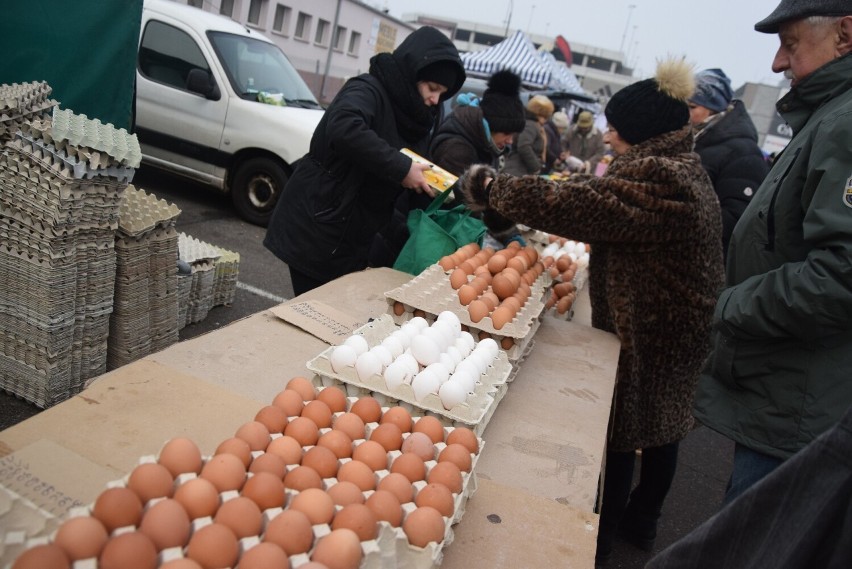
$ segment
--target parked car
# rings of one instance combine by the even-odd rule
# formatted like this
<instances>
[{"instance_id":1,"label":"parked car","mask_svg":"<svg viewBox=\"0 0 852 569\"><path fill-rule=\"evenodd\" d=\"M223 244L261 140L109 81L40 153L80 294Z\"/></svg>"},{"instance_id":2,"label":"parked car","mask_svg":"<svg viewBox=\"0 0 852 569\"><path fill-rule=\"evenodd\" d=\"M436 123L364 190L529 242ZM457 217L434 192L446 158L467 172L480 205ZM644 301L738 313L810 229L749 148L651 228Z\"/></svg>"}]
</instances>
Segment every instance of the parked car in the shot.
<instances>
[{"instance_id":1,"label":"parked car","mask_svg":"<svg viewBox=\"0 0 852 569\"><path fill-rule=\"evenodd\" d=\"M304 81L278 46L265 36L228 18L168 0L145 0L138 48L135 129L142 151L144 163L193 179L230 194L236 211L247 221L265 226L296 161L307 153L313 132L324 112Z\"/></svg>"}]
</instances>

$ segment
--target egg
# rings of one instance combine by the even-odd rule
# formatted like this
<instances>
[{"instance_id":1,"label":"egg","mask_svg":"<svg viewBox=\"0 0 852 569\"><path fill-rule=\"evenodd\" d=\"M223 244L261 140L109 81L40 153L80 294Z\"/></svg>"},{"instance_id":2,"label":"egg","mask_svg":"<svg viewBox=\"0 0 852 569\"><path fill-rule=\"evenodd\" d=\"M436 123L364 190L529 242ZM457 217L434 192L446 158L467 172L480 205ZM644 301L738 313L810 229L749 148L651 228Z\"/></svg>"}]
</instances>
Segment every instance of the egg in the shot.
<instances>
[{"instance_id":1,"label":"egg","mask_svg":"<svg viewBox=\"0 0 852 569\"><path fill-rule=\"evenodd\" d=\"M299 416L304 405L304 401L299 393L295 390L285 389L277 394L272 401L272 405L280 408L285 412L288 417L292 417Z\"/></svg>"},{"instance_id":2,"label":"egg","mask_svg":"<svg viewBox=\"0 0 852 569\"><path fill-rule=\"evenodd\" d=\"M468 273L462 268L456 268L450 275L449 281L451 286L454 290L458 290L461 286L468 283Z\"/></svg>"},{"instance_id":3,"label":"egg","mask_svg":"<svg viewBox=\"0 0 852 569\"><path fill-rule=\"evenodd\" d=\"M443 407L448 410L452 409L466 401L469 390L467 387L468 379L463 379L464 383L458 379L451 379L440 386L438 393L440 399ZM470 376L464 372L458 372L452 377L469 378Z\"/></svg>"},{"instance_id":4,"label":"egg","mask_svg":"<svg viewBox=\"0 0 852 569\"><path fill-rule=\"evenodd\" d=\"M251 421L241 425L235 433L235 437L245 440L249 445L251 451L261 451L265 450L270 440L270 433L268 428L262 422L256 421Z\"/></svg>"},{"instance_id":5,"label":"egg","mask_svg":"<svg viewBox=\"0 0 852 569\"><path fill-rule=\"evenodd\" d=\"M469 283L461 286L458 290L458 293L457 293L459 301L463 306L467 306L479 296L480 292L473 285Z\"/></svg>"},{"instance_id":6,"label":"egg","mask_svg":"<svg viewBox=\"0 0 852 569\"><path fill-rule=\"evenodd\" d=\"M300 464L302 456L302 446L300 442L293 437L285 435L285 436L275 438L270 443L267 448L266 454L274 454L282 459L286 465Z\"/></svg>"},{"instance_id":7,"label":"egg","mask_svg":"<svg viewBox=\"0 0 852 569\"><path fill-rule=\"evenodd\" d=\"M263 517L261 509L255 501L245 496L238 496L224 502L218 509L214 518L214 522L221 524L232 530L238 539L259 535L262 527Z\"/></svg>"},{"instance_id":8,"label":"egg","mask_svg":"<svg viewBox=\"0 0 852 569\"><path fill-rule=\"evenodd\" d=\"M423 370L430 372L435 376L438 381L439 385L447 381L450 375L450 370L445 364L440 361L431 364Z\"/></svg>"},{"instance_id":9,"label":"egg","mask_svg":"<svg viewBox=\"0 0 852 569\"><path fill-rule=\"evenodd\" d=\"M237 537L231 529L222 524L214 522L194 531L186 548L186 556L198 562L205 569L215 569L232 567L236 564L239 550Z\"/></svg>"},{"instance_id":10,"label":"egg","mask_svg":"<svg viewBox=\"0 0 852 569\"><path fill-rule=\"evenodd\" d=\"M241 491L241 495L250 499L256 503L261 510L278 507L283 507L285 503L286 497L285 487L283 481L275 475L265 472L261 472L248 477Z\"/></svg>"},{"instance_id":11,"label":"egg","mask_svg":"<svg viewBox=\"0 0 852 569\"><path fill-rule=\"evenodd\" d=\"M316 399L326 404L333 413L345 412L347 408L348 404L347 398L345 393L341 388L333 386L328 386L319 391Z\"/></svg>"},{"instance_id":12,"label":"egg","mask_svg":"<svg viewBox=\"0 0 852 569\"><path fill-rule=\"evenodd\" d=\"M365 505L372 510L378 520L387 522L394 527L399 527L402 522L403 516L403 509L399 500L395 494L387 490L380 489L372 493L365 501Z\"/></svg>"},{"instance_id":13,"label":"egg","mask_svg":"<svg viewBox=\"0 0 852 569\"><path fill-rule=\"evenodd\" d=\"M457 494L461 492L463 488L463 477L461 471L455 463L449 461L445 461L436 464L430 469L427 475L427 482L432 483L441 484L445 486L453 493Z\"/></svg>"},{"instance_id":14,"label":"egg","mask_svg":"<svg viewBox=\"0 0 852 569\"><path fill-rule=\"evenodd\" d=\"M321 489L323 486L321 476L311 467L299 465L286 474L283 481L285 487L300 492L308 488L314 488Z\"/></svg>"},{"instance_id":15,"label":"egg","mask_svg":"<svg viewBox=\"0 0 852 569\"><path fill-rule=\"evenodd\" d=\"M438 361L442 350L438 343L432 338L422 334L413 338L411 345L411 354L417 361L420 365L425 366Z\"/></svg>"},{"instance_id":16,"label":"egg","mask_svg":"<svg viewBox=\"0 0 852 569\"><path fill-rule=\"evenodd\" d=\"M348 481L339 481L335 484L326 490L336 506L344 506L356 503L363 504L366 499L363 492L354 482Z\"/></svg>"},{"instance_id":17,"label":"egg","mask_svg":"<svg viewBox=\"0 0 852 569\"><path fill-rule=\"evenodd\" d=\"M400 504L412 502L414 498L414 487L410 480L402 474L398 473L389 473L379 481L376 489L390 492L396 496Z\"/></svg>"},{"instance_id":18,"label":"egg","mask_svg":"<svg viewBox=\"0 0 852 569\"><path fill-rule=\"evenodd\" d=\"M281 434L288 421L288 416L283 409L274 405L268 405L261 408L253 419L260 422L265 425L270 433Z\"/></svg>"},{"instance_id":19,"label":"egg","mask_svg":"<svg viewBox=\"0 0 852 569\"><path fill-rule=\"evenodd\" d=\"M358 356L354 365L357 376L361 382L366 382L371 376L381 374L382 368L382 363L378 356L370 351L366 351Z\"/></svg>"},{"instance_id":20,"label":"egg","mask_svg":"<svg viewBox=\"0 0 852 569\"><path fill-rule=\"evenodd\" d=\"M390 350L386 346L382 345L378 345L371 348L369 352L373 354L378 358L381 363L383 370L394 361L394 357Z\"/></svg>"},{"instance_id":21,"label":"egg","mask_svg":"<svg viewBox=\"0 0 852 569\"><path fill-rule=\"evenodd\" d=\"M377 442L388 452L400 449L402 444L402 430L396 424L388 422L379 425L370 432L370 440Z\"/></svg>"},{"instance_id":22,"label":"egg","mask_svg":"<svg viewBox=\"0 0 852 569\"><path fill-rule=\"evenodd\" d=\"M502 329L505 325L513 320L515 316L515 313L510 306L498 306L491 314L492 325L497 330Z\"/></svg>"},{"instance_id":23,"label":"egg","mask_svg":"<svg viewBox=\"0 0 852 569\"><path fill-rule=\"evenodd\" d=\"M223 492L231 490L240 490L245 482L247 471L246 467L238 457L227 453L212 456L205 464L201 472L200 477L210 481L216 488L218 492Z\"/></svg>"},{"instance_id":24,"label":"egg","mask_svg":"<svg viewBox=\"0 0 852 569\"><path fill-rule=\"evenodd\" d=\"M332 478L337 474L338 468L338 457L333 451L323 446L317 445L304 452L301 465L313 468L323 478Z\"/></svg>"},{"instance_id":25,"label":"egg","mask_svg":"<svg viewBox=\"0 0 852 569\"><path fill-rule=\"evenodd\" d=\"M329 361L333 370L338 373L340 373L348 367L353 367L358 358L358 354L352 346L346 345L340 345L333 348L329 355Z\"/></svg>"},{"instance_id":26,"label":"egg","mask_svg":"<svg viewBox=\"0 0 852 569\"><path fill-rule=\"evenodd\" d=\"M370 396L362 396L353 403L349 411L361 417L364 423L377 422L379 419L382 412L381 406L377 400Z\"/></svg>"},{"instance_id":27,"label":"egg","mask_svg":"<svg viewBox=\"0 0 852 569\"><path fill-rule=\"evenodd\" d=\"M433 372L427 369L424 369L413 378L411 386L414 393L415 398L418 402L422 401L425 397L431 393L436 393L440 385L440 381L437 375Z\"/></svg>"},{"instance_id":28,"label":"egg","mask_svg":"<svg viewBox=\"0 0 852 569\"><path fill-rule=\"evenodd\" d=\"M174 499L182 505L191 519L195 519L214 515L219 505L219 493L215 486L208 480L201 478L195 478L187 481L182 484L175 490Z\"/></svg>"},{"instance_id":29,"label":"egg","mask_svg":"<svg viewBox=\"0 0 852 569\"><path fill-rule=\"evenodd\" d=\"M350 412L336 416L333 420L332 429L336 430L340 430L347 434L353 441L364 439L366 430L364 421L360 415ZM379 410L381 413L381 406Z\"/></svg>"},{"instance_id":30,"label":"egg","mask_svg":"<svg viewBox=\"0 0 852 569\"><path fill-rule=\"evenodd\" d=\"M453 372L456 365L461 361L461 357L456 347L452 345L448 346L447 350L441 354L439 360L436 364L441 364L448 372L448 374Z\"/></svg>"},{"instance_id":31,"label":"egg","mask_svg":"<svg viewBox=\"0 0 852 569\"><path fill-rule=\"evenodd\" d=\"M67 519L59 528L54 538L53 543L61 548L72 562L83 559L98 557L108 539L108 535L105 526L96 518L89 516L79 516Z\"/></svg>"},{"instance_id":32,"label":"egg","mask_svg":"<svg viewBox=\"0 0 852 569\"><path fill-rule=\"evenodd\" d=\"M436 444L444 441L444 429L442 424L439 419L431 415L425 415L418 418L415 422L413 428L413 432L421 432L428 435L432 441L432 442Z\"/></svg>"},{"instance_id":33,"label":"egg","mask_svg":"<svg viewBox=\"0 0 852 569\"><path fill-rule=\"evenodd\" d=\"M290 421L285 429L285 435L293 438L302 446L308 446L315 445L319 437L319 427L314 421L306 417L299 416Z\"/></svg>"},{"instance_id":34,"label":"egg","mask_svg":"<svg viewBox=\"0 0 852 569\"><path fill-rule=\"evenodd\" d=\"M406 352L397 357L394 362L395 363L399 362L407 367L409 375L413 378L420 370L420 365L414 356L410 353ZM411 383L408 380L407 383Z\"/></svg>"},{"instance_id":35,"label":"egg","mask_svg":"<svg viewBox=\"0 0 852 569\"><path fill-rule=\"evenodd\" d=\"M461 471L470 472L472 467L472 459L469 450L464 445L457 443L448 443L446 447L442 450L440 452L438 456L438 462L450 461L457 465Z\"/></svg>"},{"instance_id":36,"label":"egg","mask_svg":"<svg viewBox=\"0 0 852 569\"><path fill-rule=\"evenodd\" d=\"M478 440L474 432L470 429L466 427L456 427L450 431L446 438L446 444L460 444L467 448L470 453L474 454L478 453L479 445Z\"/></svg>"},{"instance_id":37,"label":"egg","mask_svg":"<svg viewBox=\"0 0 852 569\"><path fill-rule=\"evenodd\" d=\"M395 391L400 388L402 384L410 384L414 375L410 370L410 366L402 361L393 361L384 371L383 376L387 388L391 391Z\"/></svg>"},{"instance_id":38,"label":"egg","mask_svg":"<svg viewBox=\"0 0 852 569\"><path fill-rule=\"evenodd\" d=\"M339 459L352 457L353 445L352 439L342 430L329 430L320 436L316 446L327 448Z\"/></svg>"},{"instance_id":39,"label":"egg","mask_svg":"<svg viewBox=\"0 0 852 569\"><path fill-rule=\"evenodd\" d=\"M169 440L162 448L158 457L158 462L167 468L174 477L184 473L193 473L197 474L201 471L202 463L202 459L200 450L196 444L189 439L179 437Z\"/></svg>"},{"instance_id":40,"label":"egg","mask_svg":"<svg viewBox=\"0 0 852 569\"><path fill-rule=\"evenodd\" d=\"M416 328L408 329L405 332L402 328L397 330L396 330L391 334L390 338L393 338L401 347L403 351L409 347L411 342L412 334L416 334ZM390 349L392 347L386 346Z\"/></svg>"},{"instance_id":41,"label":"egg","mask_svg":"<svg viewBox=\"0 0 852 569\"><path fill-rule=\"evenodd\" d=\"M415 505L419 507L429 506L435 508L444 517L452 517L454 510L454 499L450 489L442 484L432 483L426 483L428 484L419 490L415 498Z\"/></svg>"},{"instance_id":42,"label":"egg","mask_svg":"<svg viewBox=\"0 0 852 569\"><path fill-rule=\"evenodd\" d=\"M261 541L274 543L283 549L288 556L306 553L311 547L313 543L313 533L310 519L302 511L288 509L279 513L268 522Z\"/></svg>"},{"instance_id":43,"label":"egg","mask_svg":"<svg viewBox=\"0 0 852 569\"><path fill-rule=\"evenodd\" d=\"M284 550L277 545L270 542L262 542L255 545L242 554L239 561L239 569L267 569L271 568L282 569L290 569L291 565L288 557Z\"/></svg>"},{"instance_id":44,"label":"egg","mask_svg":"<svg viewBox=\"0 0 852 569\"><path fill-rule=\"evenodd\" d=\"M359 334L353 334L344 341L343 345L352 347L355 351L357 355L361 355L369 350L369 346L366 340L363 335Z\"/></svg>"},{"instance_id":45,"label":"egg","mask_svg":"<svg viewBox=\"0 0 852 569\"><path fill-rule=\"evenodd\" d=\"M349 529L356 533L360 541L364 541L376 539L378 535L378 521L372 510L363 504L349 504L336 513L331 526L332 530L343 529Z\"/></svg>"},{"instance_id":46,"label":"egg","mask_svg":"<svg viewBox=\"0 0 852 569\"><path fill-rule=\"evenodd\" d=\"M389 423L387 422L393 423L399 427L402 433L410 433L413 423L411 415L408 410L400 406L393 406L383 413L380 419L380 424Z\"/></svg>"},{"instance_id":47,"label":"egg","mask_svg":"<svg viewBox=\"0 0 852 569\"><path fill-rule=\"evenodd\" d=\"M402 453L413 453L420 457L422 460L427 461L434 459L435 448L429 436L423 433L417 432L412 432L403 441L401 448Z\"/></svg>"},{"instance_id":48,"label":"egg","mask_svg":"<svg viewBox=\"0 0 852 569\"><path fill-rule=\"evenodd\" d=\"M26 550L18 556L11 568L12 569L71 569L71 564L65 552L59 547L53 544L40 544L32 547Z\"/></svg>"},{"instance_id":49,"label":"egg","mask_svg":"<svg viewBox=\"0 0 852 569\"><path fill-rule=\"evenodd\" d=\"M485 350L489 353L491 358L496 358L499 352L499 347L497 343L494 339L490 338L486 338L481 340L476 348Z\"/></svg>"},{"instance_id":50,"label":"egg","mask_svg":"<svg viewBox=\"0 0 852 569\"><path fill-rule=\"evenodd\" d=\"M488 315L490 310L487 304L481 300L473 300L468 307L468 313L472 322L477 323L479 322Z\"/></svg>"},{"instance_id":51,"label":"egg","mask_svg":"<svg viewBox=\"0 0 852 569\"><path fill-rule=\"evenodd\" d=\"M143 505L136 493L127 488L114 487L106 489L99 494L93 506L92 515L104 524L105 529L110 533L117 528L128 526L136 526L141 519Z\"/></svg>"},{"instance_id":52,"label":"egg","mask_svg":"<svg viewBox=\"0 0 852 569\"><path fill-rule=\"evenodd\" d=\"M192 559L181 557L182 558L177 558L164 562L159 569L203 569L202 566Z\"/></svg>"},{"instance_id":53,"label":"egg","mask_svg":"<svg viewBox=\"0 0 852 569\"><path fill-rule=\"evenodd\" d=\"M138 530L147 536L159 551L172 547L182 547L186 545L190 536L191 522L189 515L181 503L174 499L164 499L156 503L145 511Z\"/></svg>"},{"instance_id":54,"label":"egg","mask_svg":"<svg viewBox=\"0 0 852 569\"><path fill-rule=\"evenodd\" d=\"M413 483L425 479L426 471L425 462L418 455L411 453L405 453L395 458L391 465L390 471L402 474Z\"/></svg>"},{"instance_id":55,"label":"egg","mask_svg":"<svg viewBox=\"0 0 852 569\"><path fill-rule=\"evenodd\" d=\"M169 497L173 494L174 478L166 467L158 463L144 463L135 467L128 478L127 487L134 491L140 499L143 504L155 498Z\"/></svg>"},{"instance_id":56,"label":"egg","mask_svg":"<svg viewBox=\"0 0 852 569\"><path fill-rule=\"evenodd\" d=\"M316 389L311 381L304 377L297 376L290 379L286 385L285 389L295 390L299 393L304 401L311 401L315 399L316 395Z\"/></svg>"},{"instance_id":57,"label":"egg","mask_svg":"<svg viewBox=\"0 0 852 569\"><path fill-rule=\"evenodd\" d=\"M345 481L353 483L363 492L374 490L377 484L375 474L372 468L363 462L356 460L352 460L342 464L337 474L338 481Z\"/></svg>"},{"instance_id":58,"label":"egg","mask_svg":"<svg viewBox=\"0 0 852 569\"><path fill-rule=\"evenodd\" d=\"M117 535L108 541L102 551L98 561L98 569L125 569L131 567L135 569L155 569L157 565L157 551L152 541L144 533L134 531Z\"/></svg>"},{"instance_id":59,"label":"egg","mask_svg":"<svg viewBox=\"0 0 852 569\"><path fill-rule=\"evenodd\" d=\"M307 403L301 413L301 417L305 417L312 420L318 428L322 429L331 427L333 414L329 406L322 401L315 400Z\"/></svg>"},{"instance_id":60,"label":"egg","mask_svg":"<svg viewBox=\"0 0 852 569\"><path fill-rule=\"evenodd\" d=\"M281 479L286 475L286 465L283 459L275 453L265 452L253 459L249 467L249 473L253 473L265 472L270 473Z\"/></svg>"},{"instance_id":61,"label":"egg","mask_svg":"<svg viewBox=\"0 0 852 569\"><path fill-rule=\"evenodd\" d=\"M335 529L328 534L317 540L316 546L310 557L313 561L325 564L330 569L358 569L363 555L360 541L357 534L349 529Z\"/></svg>"},{"instance_id":62,"label":"egg","mask_svg":"<svg viewBox=\"0 0 852 569\"><path fill-rule=\"evenodd\" d=\"M381 343L381 346L385 347L391 354L394 359L404 352L404 348L398 337L391 335L391 336L384 338Z\"/></svg>"},{"instance_id":63,"label":"egg","mask_svg":"<svg viewBox=\"0 0 852 569\"><path fill-rule=\"evenodd\" d=\"M235 437L231 437L222 441L216 448L213 454L215 455L224 454L230 454L235 456L241 460L246 468L251 464L252 458L252 451L249 443L243 439Z\"/></svg>"},{"instance_id":64,"label":"egg","mask_svg":"<svg viewBox=\"0 0 852 569\"><path fill-rule=\"evenodd\" d=\"M444 519L436 509L428 506L419 507L409 513L405 518L402 525L403 530L411 544L417 547L425 547L432 542L440 543L444 540L445 526Z\"/></svg>"},{"instance_id":65,"label":"egg","mask_svg":"<svg viewBox=\"0 0 852 569\"><path fill-rule=\"evenodd\" d=\"M352 454L352 459L358 461L362 462L370 467L374 471L382 470L388 468L388 452L382 444L374 440L367 440L356 446Z\"/></svg>"},{"instance_id":66,"label":"egg","mask_svg":"<svg viewBox=\"0 0 852 569\"><path fill-rule=\"evenodd\" d=\"M334 515L334 503L330 496L323 490L314 488L308 488L298 493L292 500L288 508L303 512L308 518L312 525L330 523Z\"/></svg>"}]
</instances>

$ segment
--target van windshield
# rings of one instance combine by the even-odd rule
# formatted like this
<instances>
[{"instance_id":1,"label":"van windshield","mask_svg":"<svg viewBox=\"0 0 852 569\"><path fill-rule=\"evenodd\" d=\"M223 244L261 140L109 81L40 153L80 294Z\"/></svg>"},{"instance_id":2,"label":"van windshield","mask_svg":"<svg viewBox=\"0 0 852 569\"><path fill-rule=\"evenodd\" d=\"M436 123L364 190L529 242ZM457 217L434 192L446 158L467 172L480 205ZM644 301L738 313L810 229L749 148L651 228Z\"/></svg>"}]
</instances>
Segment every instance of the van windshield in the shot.
<instances>
[{"instance_id":1,"label":"van windshield","mask_svg":"<svg viewBox=\"0 0 852 569\"><path fill-rule=\"evenodd\" d=\"M274 101L284 105L311 108L321 108L305 82L280 49L274 44L251 38L222 32L211 32L208 35L212 44L224 66L231 85L242 98L250 100Z\"/></svg>"}]
</instances>

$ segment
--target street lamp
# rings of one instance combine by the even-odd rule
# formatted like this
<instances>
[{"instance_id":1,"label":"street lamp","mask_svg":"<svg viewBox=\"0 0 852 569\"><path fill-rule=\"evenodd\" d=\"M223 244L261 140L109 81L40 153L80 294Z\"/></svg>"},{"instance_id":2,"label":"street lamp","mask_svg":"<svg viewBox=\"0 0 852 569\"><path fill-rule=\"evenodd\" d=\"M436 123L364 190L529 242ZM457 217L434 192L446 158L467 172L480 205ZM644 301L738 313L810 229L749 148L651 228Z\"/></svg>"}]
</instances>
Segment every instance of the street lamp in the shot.
<instances>
[{"instance_id":1,"label":"street lamp","mask_svg":"<svg viewBox=\"0 0 852 569\"><path fill-rule=\"evenodd\" d=\"M508 37L510 22L511 22L513 7L513 0L509 0L509 5L506 20L506 26L504 34L505 37Z\"/></svg>"},{"instance_id":2,"label":"street lamp","mask_svg":"<svg viewBox=\"0 0 852 569\"><path fill-rule=\"evenodd\" d=\"M624 31L622 38L621 46L620 46L619 50L623 55L624 46L631 19L633 9L637 6L634 4L629 4L628 7L628 16Z\"/></svg>"}]
</instances>

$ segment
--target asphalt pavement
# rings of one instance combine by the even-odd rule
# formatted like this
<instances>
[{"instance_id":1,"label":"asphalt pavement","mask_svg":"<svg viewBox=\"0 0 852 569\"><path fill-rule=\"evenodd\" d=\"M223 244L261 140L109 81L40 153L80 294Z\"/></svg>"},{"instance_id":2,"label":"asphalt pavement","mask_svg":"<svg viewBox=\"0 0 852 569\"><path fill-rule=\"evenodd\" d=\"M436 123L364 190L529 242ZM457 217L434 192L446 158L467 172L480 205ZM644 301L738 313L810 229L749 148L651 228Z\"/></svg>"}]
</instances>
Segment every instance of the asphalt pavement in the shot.
<instances>
[{"instance_id":1,"label":"asphalt pavement","mask_svg":"<svg viewBox=\"0 0 852 569\"><path fill-rule=\"evenodd\" d=\"M182 341L222 327L234 321L271 307L294 296L286 266L261 246L265 230L242 221L235 215L228 198L202 186L143 167L135 173L134 185L178 206L183 211L176 222L177 229L203 241L240 253L239 283L233 305L213 308L205 320L185 327L179 334ZM640 569L656 553L686 534L715 513L721 504L732 461L734 443L705 427L697 427L681 442L677 473L659 525L656 546L653 552L647 553L625 542L617 541L608 567L615 569ZM38 414L42 409L0 390L0 431ZM560 567L558 560L554 560L554 567Z\"/></svg>"}]
</instances>

